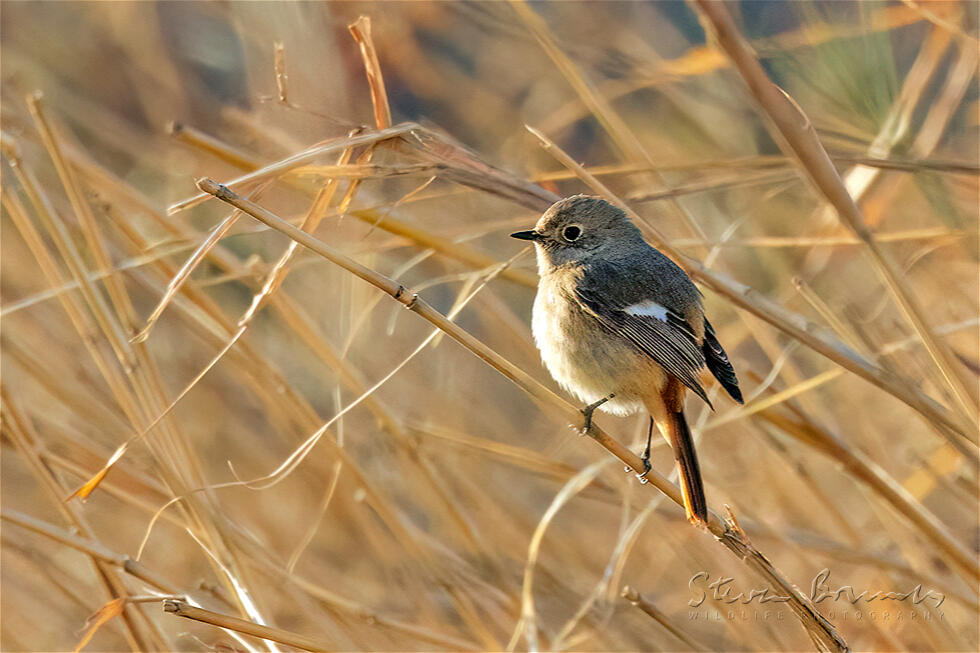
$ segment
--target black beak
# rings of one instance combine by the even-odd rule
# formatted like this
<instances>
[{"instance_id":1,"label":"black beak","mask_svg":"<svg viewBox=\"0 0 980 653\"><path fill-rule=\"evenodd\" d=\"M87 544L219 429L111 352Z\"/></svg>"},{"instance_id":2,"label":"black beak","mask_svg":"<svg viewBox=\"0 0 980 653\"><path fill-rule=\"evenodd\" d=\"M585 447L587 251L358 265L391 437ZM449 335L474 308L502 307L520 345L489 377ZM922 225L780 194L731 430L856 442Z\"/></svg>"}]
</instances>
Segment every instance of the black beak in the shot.
<instances>
[{"instance_id":1,"label":"black beak","mask_svg":"<svg viewBox=\"0 0 980 653\"><path fill-rule=\"evenodd\" d=\"M523 240L534 241L538 241L542 239L542 235L537 232L533 230L523 231L517 232L510 234L510 237Z\"/></svg>"}]
</instances>

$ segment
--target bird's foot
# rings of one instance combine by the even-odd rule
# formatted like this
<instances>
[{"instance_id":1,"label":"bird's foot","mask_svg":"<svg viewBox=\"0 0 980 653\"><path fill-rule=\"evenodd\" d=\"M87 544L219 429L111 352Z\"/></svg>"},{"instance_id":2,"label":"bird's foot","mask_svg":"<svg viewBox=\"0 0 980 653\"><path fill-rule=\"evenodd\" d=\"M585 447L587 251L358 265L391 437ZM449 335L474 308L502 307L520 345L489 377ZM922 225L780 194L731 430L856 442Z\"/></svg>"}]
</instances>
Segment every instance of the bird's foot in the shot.
<instances>
[{"instance_id":1,"label":"bird's foot","mask_svg":"<svg viewBox=\"0 0 980 653\"><path fill-rule=\"evenodd\" d=\"M645 484L649 482L647 475L652 468L649 457L647 452L642 459L644 466L644 471L641 473L637 473L636 476L641 484Z\"/></svg>"},{"instance_id":2,"label":"bird's foot","mask_svg":"<svg viewBox=\"0 0 980 653\"><path fill-rule=\"evenodd\" d=\"M584 417L583 425L579 431L580 435L586 435L591 430L592 424L592 416L595 410L615 396L614 394L611 394L602 398L586 406L580 410Z\"/></svg>"},{"instance_id":3,"label":"bird's foot","mask_svg":"<svg viewBox=\"0 0 980 653\"><path fill-rule=\"evenodd\" d=\"M624 466L624 471L627 473L634 473L636 477L641 484L646 484L650 481L646 477L649 472L652 468L649 457L645 456L641 459L644 466L644 472L637 472L632 466Z\"/></svg>"}]
</instances>

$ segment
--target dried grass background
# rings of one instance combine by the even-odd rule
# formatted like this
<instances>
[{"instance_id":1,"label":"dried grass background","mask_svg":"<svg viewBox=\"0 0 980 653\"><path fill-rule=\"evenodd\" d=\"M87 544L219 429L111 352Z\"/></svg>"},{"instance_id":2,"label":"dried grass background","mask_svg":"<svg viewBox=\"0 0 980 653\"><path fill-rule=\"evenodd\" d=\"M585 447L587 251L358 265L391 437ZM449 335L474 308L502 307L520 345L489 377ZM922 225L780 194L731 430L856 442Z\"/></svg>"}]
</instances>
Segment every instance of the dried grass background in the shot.
<instances>
[{"instance_id":1,"label":"dried grass background","mask_svg":"<svg viewBox=\"0 0 980 653\"><path fill-rule=\"evenodd\" d=\"M232 188L354 260L404 285L494 351L561 395L541 365L528 328L535 273L532 256L506 234L532 225L550 193L596 192L589 173L642 218L649 234L730 286L704 285L709 315L734 362L748 400L742 408L718 396L716 413L689 402L710 505L720 514L727 505L748 538L806 596L818 571L830 569L830 587L906 592L919 584L945 601L822 601L816 606L855 650L977 650L978 173L977 9L974 2L726 3L768 74L805 112L857 204L872 245L862 243L773 136L772 123L722 49L704 36L697 6L680 3L2 3L2 591L2 650L288 650L291 646L337 650L802 650L814 646L785 603L687 605L708 582L688 584L697 572L731 579L731 594L769 586L653 487L641 485L609 453L568 427L568 415L521 389L457 343L434 328L362 280L301 246L275 271L291 241L214 198L168 215L168 208L198 194L197 177L226 182L326 142L330 151ZM199 609L273 627L285 645L179 618L161 608ZM599 417L604 432L639 451L647 419ZM70 495L130 443L85 502ZM322 437L287 474L271 475L329 421ZM667 476L673 457L661 443L653 467ZM816 352L808 333L840 348L836 358ZM898 277L883 276L876 251L894 264ZM526 125L557 145L550 152Z\"/></svg>"}]
</instances>

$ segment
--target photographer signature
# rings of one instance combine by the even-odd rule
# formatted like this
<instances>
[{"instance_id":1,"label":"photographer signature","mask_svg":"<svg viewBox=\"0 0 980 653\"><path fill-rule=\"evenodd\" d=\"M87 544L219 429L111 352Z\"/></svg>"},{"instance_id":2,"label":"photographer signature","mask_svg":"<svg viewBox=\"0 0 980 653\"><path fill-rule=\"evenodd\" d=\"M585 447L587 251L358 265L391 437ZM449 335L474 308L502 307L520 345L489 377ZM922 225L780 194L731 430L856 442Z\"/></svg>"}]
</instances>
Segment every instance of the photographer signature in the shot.
<instances>
[{"instance_id":1,"label":"photographer signature","mask_svg":"<svg viewBox=\"0 0 980 653\"><path fill-rule=\"evenodd\" d=\"M895 601L900 602L911 600L912 605L918 605L929 599L936 609L945 601L945 595L930 589L923 591L922 585L918 584L907 592L877 591L872 593L867 590L858 592L850 585L841 586L835 589L828 583L831 572L825 568L815 575L811 584L809 597L812 602L818 604L829 599L835 601L845 601L853 605L862 600L867 603L875 601ZM750 589L748 593L740 592L735 593L732 585L734 578L720 577L712 581L707 571L701 571L690 578L689 587L696 596L688 601L688 606L697 607L701 605L710 593L711 599L730 604L736 603L749 604L757 600L760 604L774 602L788 602L790 597L770 592L770 588Z\"/></svg>"}]
</instances>

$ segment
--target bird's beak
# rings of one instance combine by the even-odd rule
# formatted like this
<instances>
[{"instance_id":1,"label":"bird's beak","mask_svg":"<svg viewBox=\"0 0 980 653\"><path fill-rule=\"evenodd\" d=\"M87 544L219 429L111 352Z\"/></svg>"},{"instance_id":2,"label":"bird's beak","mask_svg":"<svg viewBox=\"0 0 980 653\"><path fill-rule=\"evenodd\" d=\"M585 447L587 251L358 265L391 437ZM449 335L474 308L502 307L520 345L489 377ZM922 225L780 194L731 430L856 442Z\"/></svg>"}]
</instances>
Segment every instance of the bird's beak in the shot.
<instances>
[{"instance_id":1,"label":"bird's beak","mask_svg":"<svg viewBox=\"0 0 980 653\"><path fill-rule=\"evenodd\" d=\"M539 233L534 230L523 231L517 232L510 234L510 237L523 240L534 241L539 241L544 237Z\"/></svg>"}]
</instances>

